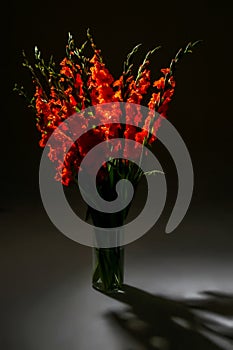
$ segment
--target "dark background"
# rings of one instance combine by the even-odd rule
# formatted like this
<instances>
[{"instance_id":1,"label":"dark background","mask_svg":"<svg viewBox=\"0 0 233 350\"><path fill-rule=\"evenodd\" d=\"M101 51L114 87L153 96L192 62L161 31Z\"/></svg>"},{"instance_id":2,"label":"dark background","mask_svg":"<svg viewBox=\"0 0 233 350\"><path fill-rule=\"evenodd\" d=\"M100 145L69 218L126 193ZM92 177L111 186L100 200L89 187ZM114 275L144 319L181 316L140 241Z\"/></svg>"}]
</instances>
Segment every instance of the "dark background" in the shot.
<instances>
[{"instance_id":1,"label":"dark background","mask_svg":"<svg viewBox=\"0 0 233 350\"><path fill-rule=\"evenodd\" d=\"M162 44L162 48L151 60L153 76L158 77L160 68L166 67L179 48L190 41L204 40L199 46L179 64L176 74L177 88L167 116L181 134L189 150L193 163L195 179L193 198L189 211L183 222L170 239L164 235L164 225L173 202L173 189L176 185L175 173L168 155L158 144L157 151L163 166L169 171L168 183L172 196L160 225L140 240L126 247L127 253L127 282L148 292L181 297L209 290L228 293L228 300L220 296L221 306L217 310L225 310L225 316L232 316L232 297L233 292L232 271L233 264L232 211L232 64L233 60L232 13L228 2L163 2L159 1L135 3L122 2L100 3L74 1L64 2L26 2L8 3L3 13L6 23L2 22L1 79L2 96L1 111L1 171L0 175L1 193L1 274L2 334L1 338L3 349L45 350L64 349L108 348L102 339L96 346L94 340L99 330L92 327L95 321L104 327L96 315L112 307L111 302L89 291L91 255L91 250L67 239L50 222L41 204L38 187L38 172L41 150L38 145L39 136L35 127L34 115L26 106L25 101L12 91L15 82L24 85L29 92L33 92L29 72L21 66L23 49L31 59L36 44L46 58L53 54L58 62L64 57L68 33L72 33L78 45L85 41L87 28L91 29L97 45L102 51L107 66L116 78L121 74L123 62L128 52L138 43L143 43L135 62L140 61L148 50ZM173 349L215 349L215 345L203 342L193 333L177 333L172 330L167 336ZM134 336L119 344L112 335L106 335L105 330L99 333L111 343L110 349L137 349ZM73 328L73 315L79 315L81 311L84 322L78 319L79 331ZM77 286L75 304L69 292L70 284ZM86 344L83 340L84 328L93 332ZM56 295L58 285L68 289ZM160 300L153 300L154 307L162 305ZM229 343L222 343L220 349L228 349ZM145 349L149 348L145 340L140 340ZM224 336L224 330L220 327L217 332ZM140 300L145 296L133 292ZM67 321L70 325L71 333L66 330ZM160 308L161 316L167 311ZM119 308L114 300L113 307ZM215 306L219 299L216 295ZM97 303L102 309L96 309ZM163 282L155 284L158 279ZM177 278L169 279L173 275Z\"/></svg>"},{"instance_id":2,"label":"dark background","mask_svg":"<svg viewBox=\"0 0 233 350\"><path fill-rule=\"evenodd\" d=\"M97 44L102 50L107 66L116 78L121 74L123 62L128 52L138 43L143 43L135 59L137 65L147 51L160 44L162 48L151 60L152 73L155 78L159 76L159 69L167 65L179 48L189 42L201 39L203 43L188 57L179 64L176 74L177 85L176 94L170 107L169 119L181 134L190 151L196 171L202 166L207 167L201 175L202 180L208 178L208 191L213 194L210 182L216 191L226 194L230 191L224 186L232 186L226 178L231 179L230 166L232 143L232 117L230 109L232 78L232 45L231 12L227 2L215 3L166 3L157 2L138 5L132 3L99 5L98 3L69 2L68 7L51 2L38 4L23 2L12 4L6 13L9 25L3 32L4 47L1 68L2 74L4 103L2 103L2 157L3 170L1 176L3 182L26 184L27 188L34 188L41 151L38 147L39 136L36 129L32 111L27 109L25 101L11 91L15 82L24 85L29 94L33 91L29 73L22 65L22 49L32 61L35 46L38 46L45 58L49 58L52 53L58 62L64 57L68 33L72 33L78 45L86 41L86 28L90 28ZM11 136L9 141L9 131Z\"/></svg>"}]
</instances>

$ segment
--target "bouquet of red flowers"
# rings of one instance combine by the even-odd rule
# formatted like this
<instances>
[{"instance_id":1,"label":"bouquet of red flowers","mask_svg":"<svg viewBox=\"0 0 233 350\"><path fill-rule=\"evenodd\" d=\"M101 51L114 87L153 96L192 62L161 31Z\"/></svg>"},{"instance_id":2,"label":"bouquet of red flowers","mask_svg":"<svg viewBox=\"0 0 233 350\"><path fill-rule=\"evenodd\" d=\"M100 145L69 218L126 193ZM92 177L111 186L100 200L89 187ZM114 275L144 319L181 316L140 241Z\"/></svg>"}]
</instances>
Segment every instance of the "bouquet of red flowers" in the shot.
<instances>
[{"instance_id":1,"label":"bouquet of red flowers","mask_svg":"<svg viewBox=\"0 0 233 350\"><path fill-rule=\"evenodd\" d=\"M36 116L36 125L41 137L39 143L40 147L48 146L48 157L55 166L55 179L67 186L78 181L78 174L82 169L82 160L94 146L104 141L121 138L135 140L135 153L139 144L149 148L156 139L156 132L160 126L162 118L166 118L169 104L174 94L175 84L174 74L177 64L184 55L191 53L193 48L198 42L189 42L185 47L180 49L167 67L161 69L161 77L151 82L150 57L159 47L149 51L135 73L133 59L140 45L135 46L124 61L122 75L116 80L106 66L100 49L97 47L88 29L86 42L78 48L75 44L73 37L69 33L65 57L60 63L58 69L52 57L46 63L37 47L35 49L35 62L32 66L23 52L24 60L23 65L30 70L35 90L32 98L28 98L23 87L14 86L16 91L27 99L29 107L33 108ZM122 157L117 159L110 157L108 161L103 164L96 177L96 182L98 189L102 196L109 200L114 197L113 190L117 181L123 178L130 179L136 187L143 173L137 166L127 159L128 155L127 144L120 142L113 147L121 148ZM109 249L95 249L98 257L93 278L94 284L103 285L104 290L109 290L122 284L123 279L122 272L117 261L119 253L115 248ZM94 224L98 226L123 224L128 212L129 207L118 215L108 217L89 207L87 212L91 213ZM67 124L57 132L56 136L58 143L50 142L52 133L65 121L69 119L72 115L76 115L75 121L78 126L80 136L67 150L67 144L71 141ZM147 117L142 113L141 106L146 106L148 110ZM92 53L88 58L85 53L91 46ZM95 113L91 113L88 109L91 105L95 107ZM91 169L96 159L92 159L89 169ZM121 103L126 103L123 109ZM108 109L104 108L108 103Z\"/></svg>"}]
</instances>

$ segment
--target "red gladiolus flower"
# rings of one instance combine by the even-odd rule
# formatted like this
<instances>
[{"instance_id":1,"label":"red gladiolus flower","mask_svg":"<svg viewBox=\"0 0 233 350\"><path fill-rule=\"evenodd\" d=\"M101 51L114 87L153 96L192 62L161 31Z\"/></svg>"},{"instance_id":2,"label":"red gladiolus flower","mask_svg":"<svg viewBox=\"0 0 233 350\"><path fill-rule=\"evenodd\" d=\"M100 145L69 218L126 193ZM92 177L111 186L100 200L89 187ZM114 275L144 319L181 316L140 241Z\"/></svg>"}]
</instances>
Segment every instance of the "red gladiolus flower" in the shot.
<instances>
[{"instance_id":1,"label":"red gladiolus flower","mask_svg":"<svg viewBox=\"0 0 233 350\"><path fill-rule=\"evenodd\" d=\"M85 44L79 49L74 47L73 39L70 35L66 49L66 55L60 63L59 69L56 73L52 59L47 66L38 51L36 55L37 63L34 68L25 59L25 65L31 70L35 89L34 98L32 104L35 109L36 117L36 126L41 135L39 143L40 147L49 146L48 158L54 163L56 170L55 180L61 181L66 187L76 179L82 160L93 147L103 141L108 141L114 138L120 138L131 139L135 141L135 152L139 150L138 144L151 145L156 139L156 133L160 126L162 118L166 118L168 109L173 96L176 83L173 75L174 67L182 55L191 51L194 44L189 43L185 49L180 49L168 68L161 68L162 76L151 84L151 72L148 57L154 50L150 51L134 76L132 60L133 55L137 51L137 47L127 56L122 73L118 79L114 78L107 68L101 55L101 51L97 49L89 32L88 38L94 53L91 59L85 56ZM99 182L104 180L108 172L105 164L98 175ZM95 106L95 115L87 114L85 109L90 106ZM140 110L143 105L149 108L146 118ZM71 142L71 133L73 138L80 136L73 144L72 148L68 149ZM38 69L43 78L41 82L33 70ZM50 137L55 130L56 132L52 145ZM123 144L119 141L115 149L121 148ZM127 146L122 151L127 159ZM124 109L118 102L127 102ZM154 112L158 112L160 116L156 118ZM93 127L90 131L85 133L88 127ZM114 102L111 106L106 104ZM92 159L93 165L96 159ZM64 125L63 121L68 121ZM124 161L125 166L128 161Z\"/></svg>"}]
</instances>

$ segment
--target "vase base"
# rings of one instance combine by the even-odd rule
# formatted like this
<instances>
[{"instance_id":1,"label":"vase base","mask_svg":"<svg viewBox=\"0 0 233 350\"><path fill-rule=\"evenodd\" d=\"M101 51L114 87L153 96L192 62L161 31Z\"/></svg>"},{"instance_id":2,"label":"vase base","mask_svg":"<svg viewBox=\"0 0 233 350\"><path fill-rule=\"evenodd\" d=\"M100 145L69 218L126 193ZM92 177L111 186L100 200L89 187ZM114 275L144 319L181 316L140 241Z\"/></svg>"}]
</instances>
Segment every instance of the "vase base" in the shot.
<instances>
[{"instance_id":1,"label":"vase base","mask_svg":"<svg viewBox=\"0 0 233 350\"><path fill-rule=\"evenodd\" d=\"M113 294L119 293L123 293L123 287L122 285L118 286L114 286L111 288L105 288L102 283L94 283L96 284L92 284L93 289L96 289L94 290L107 294L115 293Z\"/></svg>"}]
</instances>

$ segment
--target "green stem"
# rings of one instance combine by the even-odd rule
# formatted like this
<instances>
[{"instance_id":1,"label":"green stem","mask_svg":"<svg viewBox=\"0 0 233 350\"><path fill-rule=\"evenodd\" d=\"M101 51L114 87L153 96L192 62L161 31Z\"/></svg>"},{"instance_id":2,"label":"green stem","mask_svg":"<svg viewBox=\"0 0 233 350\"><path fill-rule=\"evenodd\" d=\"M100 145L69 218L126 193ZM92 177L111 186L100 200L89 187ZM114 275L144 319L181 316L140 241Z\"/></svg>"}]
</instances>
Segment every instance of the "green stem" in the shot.
<instances>
[{"instance_id":1,"label":"green stem","mask_svg":"<svg viewBox=\"0 0 233 350\"><path fill-rule=\"evenodd\" d=\"M117 247L113 248L94 248L94 256L95 266L92 281L94 287L103 291L108 292L115 291L121 288L123 281L124 261L123 263L124 255L124 251L122 247Z\"/></svg>"}]
</instances>

